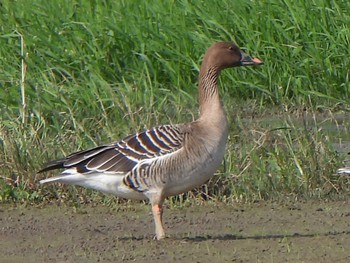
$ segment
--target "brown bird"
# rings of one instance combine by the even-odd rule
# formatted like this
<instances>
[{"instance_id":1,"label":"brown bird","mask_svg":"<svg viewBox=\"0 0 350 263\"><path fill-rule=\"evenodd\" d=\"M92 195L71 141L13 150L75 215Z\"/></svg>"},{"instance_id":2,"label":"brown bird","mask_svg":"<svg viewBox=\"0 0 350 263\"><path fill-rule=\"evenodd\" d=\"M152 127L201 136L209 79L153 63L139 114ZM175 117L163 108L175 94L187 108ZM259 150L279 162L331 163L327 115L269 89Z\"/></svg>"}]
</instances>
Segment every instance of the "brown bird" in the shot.
<instances>
[{"instance_id":1,"label":"brown bird","mask_svg":"<svg viewBox=\"0 0 350 263\"><path fill-rule=\"evenodd\" d=\"M122 198L143 200L148 199L151 203L155 226L155 233L158 240L163 239L165 235L162 219L163 210L162 205L166 197L181 194L201 185L211 178L223 159L228 136L228 125L226 115L219 96L218 85L218 80L221 70L232 67L256 65L262 64L261 60L248 56L233 43L219 42L208 48L202 63L199 76L199 107L200 111L199 118L192 122L183 124L158 126L127 137L117 142L74 153L64 158L47 163L39 172L49 171L55 169L65 169L60 175L42 180L41 184L55 182L76 185L97 190L105 193L109 193Z\"/></svg>"}]
</instances>

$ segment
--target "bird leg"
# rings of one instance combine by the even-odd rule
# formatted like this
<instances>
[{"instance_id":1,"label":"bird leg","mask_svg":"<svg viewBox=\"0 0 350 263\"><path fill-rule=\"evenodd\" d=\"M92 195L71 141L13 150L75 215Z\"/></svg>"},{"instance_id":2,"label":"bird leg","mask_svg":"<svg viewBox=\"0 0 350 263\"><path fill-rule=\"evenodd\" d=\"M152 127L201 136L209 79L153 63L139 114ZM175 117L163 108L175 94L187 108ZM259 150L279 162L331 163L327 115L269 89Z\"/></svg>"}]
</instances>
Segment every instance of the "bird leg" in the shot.
<instances>
[{"instance_id":1,"label":"bird leg","mask_svg":"<svg viewBox=\"0 0 350 263\"><path fill-rule=\"evenodd\" d=\"M155 225L156 239L159 240L165 238L165 233L164 231L162 219L163 209L161 204L152 204L152 211L154 219Z\"/></svg>"}]
</instances>

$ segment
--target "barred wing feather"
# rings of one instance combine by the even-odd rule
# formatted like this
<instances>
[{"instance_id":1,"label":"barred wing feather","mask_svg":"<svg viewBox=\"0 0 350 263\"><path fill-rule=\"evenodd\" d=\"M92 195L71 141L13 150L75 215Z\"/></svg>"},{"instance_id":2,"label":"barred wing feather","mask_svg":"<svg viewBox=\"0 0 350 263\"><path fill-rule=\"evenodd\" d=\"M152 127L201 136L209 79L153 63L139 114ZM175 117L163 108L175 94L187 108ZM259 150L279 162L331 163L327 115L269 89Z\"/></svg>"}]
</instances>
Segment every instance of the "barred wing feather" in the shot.
<instances>
[{"instance_id":1,"label":"barred wing feather","mask_svg":"<svg viewBox=\"0 0 350 263\"><path fill-rule=\"evenodd\" d=\"M43 169L39 172L42 172L54 169L75 167L79 173L86 173L97 172L115 174L125 174L130 171L142 161L147 159L151 159L169 154L178 150L182 147L184 136L180 125L164 125L154 128L129 136L118 142L107 145L100 146L92 149L77 152L70 155L65 158L47 163Z\"/></svg>"}]
</instances>

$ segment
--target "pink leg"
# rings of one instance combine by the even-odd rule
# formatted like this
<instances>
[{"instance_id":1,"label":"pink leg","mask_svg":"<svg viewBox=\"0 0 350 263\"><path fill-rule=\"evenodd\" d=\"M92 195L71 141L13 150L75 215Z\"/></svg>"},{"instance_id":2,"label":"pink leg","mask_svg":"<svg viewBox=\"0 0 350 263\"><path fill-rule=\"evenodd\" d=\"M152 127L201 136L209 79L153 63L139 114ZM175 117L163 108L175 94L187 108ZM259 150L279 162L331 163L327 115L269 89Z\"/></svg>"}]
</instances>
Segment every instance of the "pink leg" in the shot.
<instances>
[{"instance_id":1,"label":"pink leg","mask_svg":"<svg viewBox=\"0 0 350 263\"><path fill-rule=\"evenodd\" d=\"M165 234L163 226L162 217L163 212L162 205L160 204L152 204L152 211L154 219L155 225L156 239L159 240L165 238Z\"/></svg>"}]
</instances>

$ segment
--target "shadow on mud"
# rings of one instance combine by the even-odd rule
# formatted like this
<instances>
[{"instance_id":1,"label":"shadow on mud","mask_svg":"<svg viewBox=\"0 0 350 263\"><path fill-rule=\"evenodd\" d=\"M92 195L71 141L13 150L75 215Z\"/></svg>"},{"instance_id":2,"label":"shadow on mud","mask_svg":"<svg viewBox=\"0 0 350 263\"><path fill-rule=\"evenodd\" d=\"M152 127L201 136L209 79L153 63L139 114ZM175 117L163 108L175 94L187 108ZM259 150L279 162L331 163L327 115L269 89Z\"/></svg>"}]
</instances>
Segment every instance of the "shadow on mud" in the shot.
<instances>
[{"instance_id":1,"label":"shadow on mud","mask_svg":"<svg viewBox=\"0 0 350 263\"><path fill-rule=\"evenodd\" d=\"M197 242L211 240L218 240L222 241L227 240L250 240L248 239L257 240L271 239L290 238L297 238L312 237L329 236L346 235L350 235L350 231L335 231L333 232L320 233L308 234L302 234L298 233L290 234L273 234L261 235L247 236L243 236L233 235L229 234L221 236L198 236L194 237L178 238L179 239L189 241L193 241Z\"/></svg>"},{"instance_id":2,"label":"shadow on mud","mask_svg":"<svg viewBox=\"0 0 350 263\"><path fill-rule=\"evenodd\" d=\"M350 231L335 231L333 232L320 233L304 234L297 233L291 234L269 234L263 235L245 236L228 234L219 236L214 236L208 235L204 236L186 237L181 237L171 236L166 238L165 240L174 240L185 241L200 242L212 240L224 241L233 240L266 240L271 239L294 238L305 238L322 237L331 236L346 235L350 235ZM118 240L121 241L136 241L149 240L153 238L149 236L141 236L137 237L133 237L119 237Z\"/></svg>"}]
</instances>

